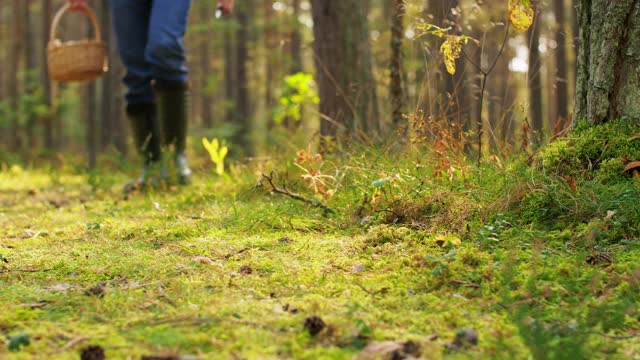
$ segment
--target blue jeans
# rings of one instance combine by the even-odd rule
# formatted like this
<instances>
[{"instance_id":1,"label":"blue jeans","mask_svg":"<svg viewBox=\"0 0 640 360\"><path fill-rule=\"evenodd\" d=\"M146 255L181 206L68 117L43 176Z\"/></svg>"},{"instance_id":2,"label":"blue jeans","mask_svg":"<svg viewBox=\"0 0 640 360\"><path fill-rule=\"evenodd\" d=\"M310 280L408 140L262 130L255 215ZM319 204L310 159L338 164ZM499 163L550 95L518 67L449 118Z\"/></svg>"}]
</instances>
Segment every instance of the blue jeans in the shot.
<instances>
[{"instance_id":1,"label":"blue jeans","mask_svg":"<svg viewBox=\"0 0 640 360\"><path fill-rule=\"evenodd\" d=\"M185 83L188 79L188 73L185 61L185 52L183 44L183 39L186 29L191 0L110 0L114 29L119 52L126 71L124 82L128 89L126 99L128 104L153 103L154 97L151 82Z\"/></svg>"}]
</instances>

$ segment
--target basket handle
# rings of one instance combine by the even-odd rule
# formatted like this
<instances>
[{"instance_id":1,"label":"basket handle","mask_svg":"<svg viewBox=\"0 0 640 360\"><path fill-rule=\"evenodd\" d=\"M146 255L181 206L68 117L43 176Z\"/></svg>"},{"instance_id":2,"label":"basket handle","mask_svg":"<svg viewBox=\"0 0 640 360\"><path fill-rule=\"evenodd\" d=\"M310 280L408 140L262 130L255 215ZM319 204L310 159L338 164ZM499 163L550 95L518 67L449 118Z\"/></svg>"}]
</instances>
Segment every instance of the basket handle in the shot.
<instances>
[{"instance_id":1,"label":"basket handle","mask_svg":"<svg viewBox=\"0 0 640 360\"><path fill-rule=\"evenodd\" d=\"M50 30L50 41L54 41L57 30L60 22L62 18L70 9L69 3L66 3L56 14L53 20ZM81 12L88 16L95 30L95 41L102 41L102 32L96 15L94 11L89 7L85 6L86 11Z\"/></svg>"}]
</instances>

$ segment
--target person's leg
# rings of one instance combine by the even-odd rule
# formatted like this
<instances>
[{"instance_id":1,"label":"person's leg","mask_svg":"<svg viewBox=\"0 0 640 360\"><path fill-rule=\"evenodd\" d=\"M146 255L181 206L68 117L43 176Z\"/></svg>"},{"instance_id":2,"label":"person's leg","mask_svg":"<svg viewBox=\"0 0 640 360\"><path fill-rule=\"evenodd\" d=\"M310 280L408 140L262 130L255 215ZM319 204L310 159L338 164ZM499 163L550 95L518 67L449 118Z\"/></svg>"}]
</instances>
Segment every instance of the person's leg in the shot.
<instances>
[{"instance_id":1,"label":"person's leg","mask_svg":"<svg viewBox=\"0 0 640 360\"><path fill-rule=\"evenodd\" d=\"M119 53L126 72L124 82L127 87L126 100L128 104L153 103L154 99L151 83L153 70L151 63L146 60L145 53L148 42L148 30L150 25L152 5L152 0L110 0L112 21Z\"/></svg>"},{"instance_id":2,"label":"person's leg","mask_svg":"<svg viewBox=\"0 0 640 360\"><path fill-rule=\"evenodd\" d=\"M188 109L187 105L188 91L188 73L185 61L185 52L183 44L183 39L186 29L191 0L154 0L149 29L149 40L145 51L146 59L152 66L152 76L155 82L154 88L158 107L158 114L163 127L164 143L167 146L173 145L175 149L175 165L180 183L186 184L190 181L191 171L188 166L185 155L188 120Z\"/></svg>"},{"instance_id":3,"label":"person's leg","mask_svg":"<svg viewBox=\"0 0 640 360\"><path fill-rule=\"evenodd\" d=\"M152 67L145 57L145 50L148 40L148 31L151 15L151 0L111 0L112 20L118 48L122 61L126 69L124 82L127 87L126 104L126 111L131 127L135 145L144 158L144 166L141 176L134 182L125 185L125 192L141 186L144 186L150 176L151 168L160 166L161 156L161 130L156 114L155 99L151 84L152 76Z\"/></svg>"}]
</instances>

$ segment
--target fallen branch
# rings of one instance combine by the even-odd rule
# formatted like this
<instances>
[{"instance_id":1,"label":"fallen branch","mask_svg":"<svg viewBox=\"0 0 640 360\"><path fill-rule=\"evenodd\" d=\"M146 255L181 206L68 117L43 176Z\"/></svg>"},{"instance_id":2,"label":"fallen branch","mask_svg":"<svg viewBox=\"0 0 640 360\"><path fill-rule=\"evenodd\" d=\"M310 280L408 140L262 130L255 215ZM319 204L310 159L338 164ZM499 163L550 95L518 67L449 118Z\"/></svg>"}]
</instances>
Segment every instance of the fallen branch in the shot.
<instances>
[{"instance_id":1,"label":"fallen branch","mask_svg":"<svg viewBox=\"0 0 640 360\"><path fill-rule=\"evenodd\" d=\"M177 305L165 292L161 283L158 283L158 291L159 291L162 298L163 298L170 304L174 307L177 307Z\"/></svg>"},{"instance_id":2,"label":"fallen branch","mask_svg":"<svg viewBox=\"0 0 640 360\"><path fill-rule=\"evenodd\" d=\"M265 180L270 187L269 190L274 193L281 194L287 196L296 200L304 202L323 209L327 213L335 213L335 211L324 204L318 200L305 197L301 195L290 192L286 187L278 187L274 184L273 179L273 174L269 175L262 174L262 175L259 185L260 183L263 187Z\"/></svg>"},{"instance_id":3,"label":"fallen branch","mask_svg":"<svg viewBox=\"0 0 640 360\"><path fill-rule=\"evenodd\" d=\"M75 346L87 340L91 339L91 336L80 336L71 340L66 344L62 347L55 351L54 354L63 353L69 350Z\"/></svg>"},{"instance_id":4,"label":"fallen branch","mask_svg":"<svg viewBox=\"0 0 640 360\"><path fill-rule=\"evenodd\" d=\"M139 326L150 327L166 325L186 325L199 326L208 324L214 322L223 322L266 329L269 328L267 325L255 322L247 321L236 319L213 317L180 317L176 318L168 318L151 321L141 321L125 326L122 330L135 328Z\"/></svg>"},{"instance_id":5,"label":"fallen branch","mask_svg":"<svg viewBox=\"0 0 640 360\"><path fill-rule=\"evenodd\" d=\"M11 273L30 273L47 272L53 270L51 269L34 270L18 269L0 269L0 274Z\"/></svg>"},{"instance_id":6,"label":"fallen branch","mask_svg":"<svg viewBox=\"0 0 640 360\"><path fill-rule=\"evenodd\" d=\"M241 254L251 249L250 247L246 247L238 251L231 253L228 254L223 257L227 260L233 257Z\"/></svg>"}]
</instances>

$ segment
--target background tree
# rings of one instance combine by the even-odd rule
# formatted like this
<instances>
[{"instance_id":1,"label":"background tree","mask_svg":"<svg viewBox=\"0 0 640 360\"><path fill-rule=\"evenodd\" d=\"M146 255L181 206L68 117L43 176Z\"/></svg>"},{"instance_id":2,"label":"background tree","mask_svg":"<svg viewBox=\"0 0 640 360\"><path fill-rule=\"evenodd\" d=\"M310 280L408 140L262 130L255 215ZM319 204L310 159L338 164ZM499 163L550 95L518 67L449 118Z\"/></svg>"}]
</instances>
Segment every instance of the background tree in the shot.
<instances>
[{"instance_id":1,"label":"background tree","mask_svg":"<svg viewBox=\"0 0 640 360\"><path fill-rule=\"evenodd\" d=\"M348 135L375 137L379 134L380 126L378 115L376 91L372 69L368 22L368 6L360 0L327 1L323 0L311 0L314 28L314 55L316 66L316 74L320 97L321 131L322 136L336 137L339 127L343 127Z\"/></svg>"},{"instance_id":2,"label":"background tree","mask_svg":"<svg viewBox=\"0 0 640 360\"><path fill-rule=\"evenodd\" d=\"M596 0L580 0L578 4L579 46L575 110L574 120L586 119L591 123L600 123L609 119L624 117L637 119L640 114L640 75L640 5L638 0L620 0L616 1Z\"/></svg>"},{"instance_id":3,"label":"background tree","mask_svg":"<svg viewBox=\"0 0 640 360\"><path fill-rule=\"evenodd\" d=\"M541 58L539 49L540 45L540 23L538 16L528 31L529 43L528 86L529 88L529 119L533 136L533 142L535 146L539 146L544 136L542 90Z\"/></svg>"},{"instance_id":4,"label":"background tree","mask_svg":"<svg viewBox=\"0 0 640 360\"><path fill-rule=\"evenodd\" d=\"M403 79L402 75L403 67L403 51L404 29L405 5L404 0L393 0L391 39L391 57L390 68L391 84L390 91L392 107L392 120L395 128L398 129L401 127L407 128L403 120L403 116L406 110L405 105L406 97L403 90Z\"/></svg>"}]
</instances>

